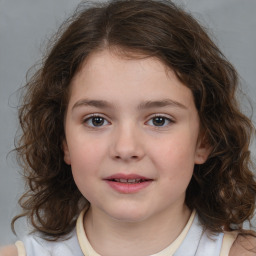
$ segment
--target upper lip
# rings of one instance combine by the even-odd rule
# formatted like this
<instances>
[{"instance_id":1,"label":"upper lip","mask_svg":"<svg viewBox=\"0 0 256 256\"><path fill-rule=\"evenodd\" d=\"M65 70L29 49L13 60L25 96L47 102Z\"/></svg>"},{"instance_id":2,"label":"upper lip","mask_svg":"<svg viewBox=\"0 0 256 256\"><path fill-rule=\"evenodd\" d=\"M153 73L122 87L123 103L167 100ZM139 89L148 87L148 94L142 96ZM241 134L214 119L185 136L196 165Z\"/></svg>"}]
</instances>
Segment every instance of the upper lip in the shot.
<instances>
[{"instance_id":1,"label":"upper lip","mask_svg":"<svg viewBox=\"0 0 256 256\"><path fill-rule=\"evenodd\" d=\"M153 180L153 179L139 175L135 174L126 174L118 173L120 174L115 174L107 177L103 179L106 180L113 180L118 179L133 180Z\"/></svg>"}]
</instances>

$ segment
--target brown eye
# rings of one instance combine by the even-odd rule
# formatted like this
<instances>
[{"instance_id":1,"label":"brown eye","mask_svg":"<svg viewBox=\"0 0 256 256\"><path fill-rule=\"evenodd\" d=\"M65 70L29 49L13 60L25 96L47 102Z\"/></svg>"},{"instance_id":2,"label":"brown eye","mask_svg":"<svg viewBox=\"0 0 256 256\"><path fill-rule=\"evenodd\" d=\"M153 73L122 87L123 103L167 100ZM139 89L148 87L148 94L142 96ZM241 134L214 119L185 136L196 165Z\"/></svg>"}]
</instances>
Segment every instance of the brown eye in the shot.
<instances>
[{"instance_id":1,"label":"brown eye","mask_svg":"<svg viewBox=\"0 0 256 256\"><path fill-rule=\"evenodd\" d=\"M166 122L166 118L162 117L155 117L155 119L154 117L152 121L155 126L164 126Z\"/></svg>"},{"instance_id":2,"label":"brown eye","mask_svg":"<svg viewBox=\"0 0 256 256\"><path fill-rule=\"evenodd\" d=\"M83 122L84 123L88 126L91 127L99 127L104 126L110 123L104 118L100 116L92 116L90 117L85 119Z\"/></svg>"},{"instance_id":3,"label":"brown eye","mask_svg":"<svg viewBox=\"0 0 256 256\"><path fill-rule=\"evenodd\" d=\"M92 120L92 124L95 126L102 126L104 123L104 118L100 117L93 117Z\"/></svg>"},{"instance_id":4,"label":"brown eye","mask_svg":"<svg viewBox=\"0 0 256 256\"><path fill-rule=\"evenodd\" d=\"M147 123L149 125L155 127L163 127L168 126L170 123L174 123L175 122L171 119L164 116L155 116L151 118Z\"/></svg>"}]
</instances>

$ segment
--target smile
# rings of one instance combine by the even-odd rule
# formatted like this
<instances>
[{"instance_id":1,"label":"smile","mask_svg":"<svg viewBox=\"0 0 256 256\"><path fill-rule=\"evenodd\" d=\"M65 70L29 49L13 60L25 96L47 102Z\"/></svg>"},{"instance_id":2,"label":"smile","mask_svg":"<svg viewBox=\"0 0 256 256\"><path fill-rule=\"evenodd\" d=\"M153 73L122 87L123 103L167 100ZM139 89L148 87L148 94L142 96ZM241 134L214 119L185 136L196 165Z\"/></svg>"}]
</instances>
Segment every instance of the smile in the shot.
<instances>
[{"instance_id":1,"label":"smile","mask_svg":"<svg viewBox=\"0 0 256 256\"><path fill-rule=\"evenodd\" d=\"M153 181L153 179L146 178L141 176L132 174L128 175L121 174L117 174L111 176L104 179L109 186L114 190L119 193L125 194L129 194L136 193L144 189L150 185Z\"/></svg>"},{"instance_id":2,"label":"smile","mask_svg":"<svg viewBox=\"0 0 256 256\"><path fill-rule=\"evenodd\" d=\"M147 181L148 180L142 179L114 179L111 181L122 183L128 183L132 184L139 183Z\"/></svg>"}]
</instances>

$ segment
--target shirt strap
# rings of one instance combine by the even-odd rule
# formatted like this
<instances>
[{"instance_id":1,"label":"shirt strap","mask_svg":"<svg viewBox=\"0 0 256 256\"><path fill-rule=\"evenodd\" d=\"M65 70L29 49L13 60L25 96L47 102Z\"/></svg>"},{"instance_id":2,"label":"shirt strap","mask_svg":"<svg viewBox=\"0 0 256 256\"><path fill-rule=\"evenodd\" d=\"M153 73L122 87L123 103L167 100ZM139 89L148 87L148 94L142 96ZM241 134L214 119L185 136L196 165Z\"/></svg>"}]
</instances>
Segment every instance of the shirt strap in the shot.
<instances>
[{"instance_id":1,"label":"shirt strap","mask_svg":"<svg viewBox=\"0 0 256 256\"><path fill-rule=\"evenodd\" d=\"M228 256L231 248L233 244L237 237L238 233L234 231L232 232L224 232L224 234L220 256Z\"/></svg>"},{"instance_id":2,"label":"shirt strap","mask_svg":"<svg viewBox=\"0 0 256 256\"><path fill-rule=\"evenodd\" d=\"M18 252L18 256L26 256L26 253L24 245L22 241L17 241L15 244L16 247Z\"/></svg>"}]
</instances>

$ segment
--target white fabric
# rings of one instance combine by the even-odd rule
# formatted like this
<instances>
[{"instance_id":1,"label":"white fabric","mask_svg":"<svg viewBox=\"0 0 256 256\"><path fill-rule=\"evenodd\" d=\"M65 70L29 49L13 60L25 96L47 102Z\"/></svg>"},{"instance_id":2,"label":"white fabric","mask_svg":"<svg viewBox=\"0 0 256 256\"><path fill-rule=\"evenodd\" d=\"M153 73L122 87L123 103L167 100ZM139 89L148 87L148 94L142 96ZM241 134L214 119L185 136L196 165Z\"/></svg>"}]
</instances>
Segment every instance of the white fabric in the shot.
<instances>
[{"instance_id":1,"label":"white fabric","mask_svg":"<svg viewBox=\"0 0 256 256\"><path fill-rule=\"evenodd\" d=\"M70 234L70 238L66 240L53 242L47 241L35 235L30 235L25 237L23 241L26 251L26 255L23 254L18 256L74 256L96 256L100 255L96 253L90 245L86 237L83 227L83 222L79 222L79 219L83 219L83 215L81 214L78 220L77 225L77 233L75 230ZM215 235L211 234L201 226L201 225L196 214L193 221L193 215L192 213L190 220L192 219L193 223L182 241L178 248L173 251L173 243L162 251L158 253L150 256L220 256L220 254L223 238L223 233L219 233ZM186 227L190 226L189 221L181 234L184 234L184 230L186 230ZM226 255L221 256L228 256L228 251ZM176 240L181 236L180 235ZM81 244L80 246L79 241Z\"/></svg>"},{"instance_id":2,"label":"white fabric","mask_svg":"<svg viewBox=\"0 0 256 256\"><path fill-rule=\"evenodd\" d=\"M186 237L180 247L175 253L174 256L219 256L222 244L223 237L223 233L219 233L215 235L210 234L209 232L202 227L198 219L198 216L196 216L192 225Z\"/></svg>"},{"instance_id":3,"label":"white fabric","mask_svg":"<svg viewBox=\"0 0 256 256\"><path fill-rule=\"evenodd\" d=\"M23 241L26 250L26 254L25 256L74 256L84 256L80 248L76 234L75 230L70 234L70 238L67 240L53 242L49 241L47 241L34 234L35 235L29 235L24 238ZM24 256L22 255L17 255L20 256Z\"/></svg>"}]
</instances>

